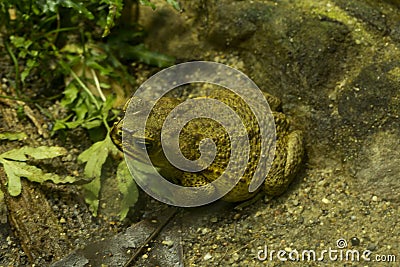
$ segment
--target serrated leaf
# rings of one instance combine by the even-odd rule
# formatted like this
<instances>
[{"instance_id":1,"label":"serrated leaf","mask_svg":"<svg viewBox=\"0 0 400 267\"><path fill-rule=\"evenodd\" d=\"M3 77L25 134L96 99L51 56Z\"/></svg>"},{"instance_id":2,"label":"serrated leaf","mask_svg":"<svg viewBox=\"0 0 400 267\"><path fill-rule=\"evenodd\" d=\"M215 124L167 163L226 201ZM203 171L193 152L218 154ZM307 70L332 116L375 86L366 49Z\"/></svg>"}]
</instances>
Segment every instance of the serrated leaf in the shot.
<instances>
[{"instance_id":1,"label":"serrated leaf","mask_svg":"<svg viewBox=\"0 0 400 267\"><path fill-rule=\"evenodd\" d=\"M105 29L102 36L103 38L107 36L110 32L110 29L114 27L115 23L115 22L121 15L121 14L123 7L123 1L121 0L103 0L103 2L106 2L109 6L109 12L107 16L106 21Z\"/></svg>"},{"instance_id":2,"label":"serrated leaf","mask_svg":"<svg viewBox=\"0 0 400 267\"><path fill-rule=\"evenodd\" d=\"M101 186L101 173L102 167L110 153L114 154L118 151L110 139L109 135L102 141L98 142L94 144L86 150L79 155L78 160L82 162L87 162L84 169L85 177L94 179L90 183L83 185L85 192L85 200L88 205L94 216L97 216L98 207L99 203L99 194Z\"/></svg>"},{"instance_id":3,"label":"serrated leaf","mask_svg":"<svg viewBox=\"0 0 400 267\"><path fill-rule=\"evenodd\" d=\"M21 161L26 161L27 159L27 158L23 150L24 149L12 149L14 150L10 150L0 155L0 159L2 158L7 159Z\"/></svg>"},{"instance_id":4,"label":"serrated leaf","mask_svg":"<svg viewBox=\"0 0 400 267\"><path fill-rule=\"evenodd\" d=\"M59 156L65 155L67 152L66 148L60 147L50 147L46 146L34 147L28 147L27 146L17 149L10 150L0 155L0 158L19 161L26 161L28 158L25 156L28 155L38 160L43 159L53 158Z\"/></svg>"},{"instance_id":5,"label":"serrated leaf","mask_svg":"<svg viewBox=\"0 0 400 267\"><path fill-rule=\"evenodd\" d=\"M130 59L136 59L144 63L155 66L160 67L168 67L174 64L175 62L175 58L170 56L152 51L151 51L144 46L144 44L138 44L140 45L125 47L123 51L121 51L123 57Z\"/></svg>"},{"instance_id":6,"label":"serrated leaf","mask_svg":"<svg viewBox=\"0 0 400 267\"><path fill-rule=\"evenodd\" d=\"M46 181L50 181L56 184L73 183L79 180L77 177L68 176L62 177L54 173L45 173L40 169L34 166L28 164L24 162L13 161L1 160L8 178L8 182L7 186L9 194L12 196L18 196L21 192L21 178L24 177L30 181L35 182L42 183Z\"/></svg>"},{"instance_id":7,"label":"serrated leaf","mask_svg":"<svg viewBox=\"0 0 400 267\"><path fill-rule=\"evenodd\" d=\"M70 0L65 0L59 2L61 6L74 9L74 10L78 11L78 13L82 14L87 18L91 20L94 19L94 15L84 6L82 2L78 2Z\"/></svg>"},{"instance_id":8,"label":"serrated leaf","mask_svg":"<svg viewBox=\"0 0 400 267\"><path fill-rule=\"evenodd\" d=\"M24 147L24 152L35 159L39 160L52 158L60 156L65 155L67 154L67 150L63 147L58 147L54 146L50 147L46 146L40 146L35 148L33 147Z\"/></svg>"},{"instance_id":9,"label":"serrated leaf","mask_svg":"<svg viewBox=\"0 0 400 267\"><path fill-rule=\"evenodd\" d=\"M30 73L33 68L38 66L39 64L36 58L28 58L24 69L21 73L21 74L20 78L22 82L24 82L26 78Z\"/></svg>"},{"instance_id":10,"label":"serrated leaf","mask_svg":"<svg viewBox=\"0 0 400 267\"><path fill-rule=\"evenodd\" d=\"M81 126L87 129L90 129L98 127L102 125L103 123L104 122L100 119L94 119L90 121L87 121L81 124Z\"/></svg>"},{"instance_id":11,"label":"serrated leaf","mask_svg":"<svg viewBox=\"0 0 400 267\"><path fill-rule=\"evenodd\" d=\"M60 120L56 120L52 129L52 135L57 131L62 129L66 129L67 127L65 123L66 122L64 122Z\"/></svg>"},{"instance_id":12,"label":"serrated leaf","mask_svg":"<svg viewBox=\"0 0 400 267\"><path fill-rule=\"evenodd\" d=\"M12 43L15 47L20 48L28 49L32 42L31 40L28 40L23 37L12 35L10 37L11 44Z\"/></svg>"},{"instance_id":13,"label":"serrated leaf","mask_svg":"<svg viewBox=\"0 0 400 267\"><path fill-rule=\"evenodd\" d=\"M105 161L108 156L109 149L107 145L107 137L105 140L98 142L95 143L90 147L79 155L78 160L82 162L86 162L86 164L84 172L86 177L91 178L100 177L101 175L101 168Z\"/></svg>"},{"instance_id":14,"label":"serrated leaf","mask_svg":"<svg viewBox=\"0 0 400 267\"><path fill-rule=\"evenodd\" d=\"M63 93L64 95L63 99L61 101L61 105L65 107L68 105L69 105L74 102L78 95L79 91L80 90L76 87L75 83L71 82L72 83L69 83Z\"/></svg>"},{"instance_id":15,"label":"serrated leaf","mask_svg":"<svg viewBox=\"0 0 400 267\"><path fill-rule=\"evenodd\" d=\"M64 124L66 128L71 129L73 129L79 127L83 122L82 120L78 120L78 121L65 122Z\"/></svg>"},{"instance_id":16,"label":"serrated leaf","mask_svg":"<svg viewBox=\"0 0 400 267\"><path fill-rule=\"evenodd\" d=\"M23 140L27 138L27 135L23 132L14 132L16 133L10 132L2 132L4 133L0 133L0 140L8 140L13 141L18 140Z\"/></svg>"},{"instance_id":17,"label":"serrated leaf","mask_svg":"<svg viewBox=\"0 0 400 267\"><path fill-rule=\"evenodd\" d=\"M99 203L99 194L101 187L101 181L100 177L95 177L90 183L83 185L84 193L85 197L85 201L89 206L90 211L92 212L93 216L97 216L97 214Z\"/></svg>"},{"instance_id":18,"label":"serrated leaf","mask_svg":"<svg viewBox=\"0 0 400 267\"><path fill-rule=\"evenodd\" d=\"M118 167L116 176L118 184L118 188L121 193L123 197L122 198L121 209L118 215L119 215L121 221L126 218L127 214L132 206L134 206L138 199L139 192L132 176L130 173L125 161L121 161Z\"/></svg>"},{"instance_id":19,"label":"serrated leaf","mask_svg":"<svg viewBox=\"0 0 400 267\"><path fill-rule=\"evenodd\" d=\"M18 169L14 168L13 163L12 161L2 160L0 158L0 162L3 164L4 170L6 174L8 179L7 181L7 185L8 191L11 196L18 196L21 192L21 188L20 175L18 174L22 173L26 175L28 173L23 173L23 170L19 171Z\"/></svg>"},{"instance_id":20,"label":"serrated leaf","mask_svg":"<svg viewBox=\"0 0 400 267\"><path fill-rule=\"evenodd\" d=\"M30 165L25 162L28 159L27 156L28 155L35 159L41 159L52 158L66 154L66 149L61 147L52 147L42 146L37 148L29 147L25 147L8 151L0 155L0 163L2 163L8 179L7 186L9 192L11 196L18 196L21 192L21 178L24 177L33 182L42 183L46 181L51 181L56 184L63 183L73 183L79 180L77 177L67 176L63 177L53 173L46 173L35 166Z\"/></svg>"}]
</instances>

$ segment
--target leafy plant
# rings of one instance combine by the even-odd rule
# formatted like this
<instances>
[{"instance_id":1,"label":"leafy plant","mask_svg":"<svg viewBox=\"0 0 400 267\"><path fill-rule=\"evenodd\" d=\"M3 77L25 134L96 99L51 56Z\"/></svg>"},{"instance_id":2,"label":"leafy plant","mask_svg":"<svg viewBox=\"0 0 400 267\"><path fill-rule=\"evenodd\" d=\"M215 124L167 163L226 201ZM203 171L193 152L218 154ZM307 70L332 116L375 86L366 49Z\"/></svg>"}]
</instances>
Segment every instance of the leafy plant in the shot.
<instances>
[{"instance_id":1,"label":"leafy plant","mask_svg":"<svg viewBox=\"0 0 400 267\"><path fill-rule=\"evenodd\" d=\"M149 0L139 0L140 4L147 6L149 6L153 9L156 9L156 5ZM181 9L180 5L179 5L178 1L172 0L165 0L166 2L172 6L177 10L180 11Z\"/></svg>"},{"instance_id":2,"label":"leafy plant","mask_svg":"<svg viewBox=\"0 0 400 267\"><path fill-rule=\"evenodd\" d=\"M24 177L31 181L42 183L46 181L50 181L57 184L62 183L74 183L80 180L79 177L66 176L62 177L54 173L45 173L37 167L27 163L29 157L38 160L49 159L67 154L67 149L60 147L51 147L43 146L34 148L26 146L19 149L14 149L6 152L0 155L0 162L3 166L8 178L8 182L7 186L9 194L12 196L18 196L21 192L21 183L20 179Z\"/></svg>"},{"instance_id":3,"label":"leafy plant","mask_svg":"<svg viewBox=\"0 0 400 267\"><path fill-rule=\"evenodd\" d=\"M113 109L114 95L105 95L102 90L112 87L111 80L126 85L132 85L135 81L130 77L126 62L137 61L160 67L167 67L176 62L174 58L147 49L142 42L144 31L136 25L128 30L120 26L117 31L112 31L121 17L124 6L124 0L89 0L85 1L71 0L43 0L39 1L23 0L6 0L0 2L0 19L2 39L15 67L15 86L18 97L23 98L22 88L26 87L29 76L36 71L51 89L54 80L65 80L65 85L61 105L68 110L68 116L61 118L54 118L53 135L59 132L81 127L93 132L98 129L102 129L102 136L97 136L96 140L102 140L95 143L79 156L79 160L85 164L85 175L88 183L84 186L86 200L95 216L97 214L101 184L101 173L102 167L108 156L118 153L109 137L109 124L116 118L118 111ZM20 178L25 177L32 181L41 182L48 180L56 183L76 181L74 177L60 177L55 174L42 173L38 168L27 163L28 156L37 159L46 158L42 153L46 150L47 158L57 157L66 151L61 148L44 147L36 148L25 147L18 150L13 150L0 155L0 162L4 167L8 176L10 194L17 196L20 192ZM120 219L124 219L129 209L137 200L137 188L132 178L128 173L124 162L120 163L117 173L117 185L122 196L122 208L119 213ZM180 10L179 2L173 0L165 0L176 9ZM154 3L148 0L139 0L139 4L155 7ZM5 134L2 138L11 138Z\"/></svg>"},{"instance_id":4,"label":"leafy plant","mask_svg":"<svg viewBox=\"0 0 400 267\"><path fill-rule=\"evenodd\" d=\"M120 153L119 151L112 142L108 134L107 137L102 141L97 142L82 153L80 155L78 159L82 162L86 163L84 171L86 177L92 177L93 179L90 183L83 185L85 192L85 199L89 206L92 212L96 217L99 204L99 195L101 187L101 181L102 167L109 155ZM118 167L116 178L118 188L122 196L122 202L121 209L119 212L120 219L123 220L126 216L129 210L136 202L138 198L138 192L137 187L127 168L125 161L121 161Z\"/></svg>"}]
</instances>

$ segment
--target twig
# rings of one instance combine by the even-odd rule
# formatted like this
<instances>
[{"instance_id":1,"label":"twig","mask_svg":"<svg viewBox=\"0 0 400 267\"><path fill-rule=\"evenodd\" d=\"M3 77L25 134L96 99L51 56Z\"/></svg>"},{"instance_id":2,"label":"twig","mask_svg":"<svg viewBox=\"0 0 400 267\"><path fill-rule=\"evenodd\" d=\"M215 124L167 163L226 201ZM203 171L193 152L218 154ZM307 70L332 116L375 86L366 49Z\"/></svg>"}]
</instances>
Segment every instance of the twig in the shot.
<instances>
[{"instance_id":1,"label":"twig","mask_svg":"<svg viewBox=\"0 0 400 267\"><path fill-rule=\"evenodd\" d=\"M40 122L36 117L32 109L23 101L15 99L11 99L7 97L3 96L4 97L0 97L0 102L1 102L5 104L12 108L16 109L19 107L17 106L22 106L27 117L30 119L37 129L38 133L44 137L44 138L48 138L48 132L43 128L41 123ZM3 92L0 87L0 94L3 94Z\"/></svg>"},{"instance_id":2,"label":"twig","mask_svg":"<svg viewBox=\"0 0 400 267\"><path fill-rule=\"evenodd\" d=\"M174 207L170 207L169 209L171 210L169 214L167 216L153 232L143 243L130 258L125 264L124 267L130 267L131 265L142 252L144 248L153 238L157 236L160 232L168 223L173 217L176 213L178 209Z\"/></svg>"},{"instance_id":3,"label":"twig","mask_svg":"<svg viewBox=\"0 0 400 267\"><path fill-rule=\"evenodd\" d=\"M90 68L91 74L95 83L95 87L100 96L100 97L104 103L106 100L106 98L103 93L101 89L99 81L97 76L94 70Z\"/></svg>"}]
</instances>

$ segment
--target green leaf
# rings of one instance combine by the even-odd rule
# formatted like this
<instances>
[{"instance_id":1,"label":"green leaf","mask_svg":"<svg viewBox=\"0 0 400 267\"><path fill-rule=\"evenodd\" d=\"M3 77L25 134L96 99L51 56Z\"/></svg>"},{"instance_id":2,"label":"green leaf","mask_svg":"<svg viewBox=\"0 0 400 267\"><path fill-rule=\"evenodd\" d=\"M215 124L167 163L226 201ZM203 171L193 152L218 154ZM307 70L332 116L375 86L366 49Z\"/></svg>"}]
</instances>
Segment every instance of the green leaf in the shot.
<instances>
[{"instance_id":1,"label":"green leaf","mask_svg":"<svg viewBox=\"0 0 400 267\"><path fill-rule=\"evenodd\" d=\"M11 37L10 35L10 40L13 45L17 48L22 48L26 51L32 43L32 41L31 40L27 40L23 37L17 36L12 35Z\"/></svg>"},{"instance_id":2,"label":"green leaf","mask_svg":"<svg viewBox=\"0 0 400 267\"><path fill-rule=\"evenodd\" d=\"M94 216L97 216L98 207L99 203L99 194L101 186L101 175L102 167L110 153L118 153L117 149L112 142L108 134L107 137L102 141L96 143L80 154L78 158L79 161L86 163L84 170L85 176L88 178L94 179L90 183L83 185L85 193L85 200L88 205Z\"/></svg>"},{"instance_id":3,"label":"green leaf","mask_svg":"<svg viewBox=\"0 0 400 267\"><path fill-rule=\"evenodd\" d=\"M96 217L97 215L99 204L99 194L101 187L101 181L100 177L96 178L91 181L90 183L83 185L84 193L85 197L85 201L89 206L89 208L93 215L94 216Z\"/></svg>"},{"instance_id":4,"label":"green leaf","mask_svg":"<svg viewBox=\"0 0 400 267\"><path fill-rule=\"evenodd\" d=\"M128 168L124 160L120 162L118 167L116 176L118 184L118 189L122 194L122 198L121 209L119 213L120 219L121 221L125 219L130 208L137 202L139 193L138 189L131 174L130 173Z\"/></svg>"},{"instance_id":5,"label":"green leaf","mask_svg":"<svg viewBox=\"0 0 400 267\"><path fill-rule=\"evenodd\" d=\"M66 122L63 124L67 127L66 128L70 129L74 129L78 127L83 124L84 121L82 120L74 120L76 121Z\"/></svg>"},{"instance_id":6,"label":"green leaf","mask_svg":"<svg viewBox=\"0 0 400 267\"><path fill-rule=\"evenodd\" d=\"M24 147L24 152L28 155L38 160L43 159L47 159L65 155L67 154L67 150L65 149L66 148L53 146L54 147L43 146L42 146L34 148L32 147Z\"/></svg>"},{"instance_id":7,"label":"green leaf","mask_svg":"<svg viewBox=\"0 0 400 267\"><path fill-rule=\"evenodd\" d=\"M109 12L106 19L106 23L104 31L102 35L103 38L107 36L110 32L111 28L113 28L115 24L115 22L121 15L121 13L123 9L123 1L121 0L103 0L100 2L104 2L109 5Z\"/></svg>"},{"instance_id":8,"label":"green leaf","mask_svg":"<svg viewBox=\"0 0 400 267\"><path fill-rule=\"evenodd\" d=\"M46 173L35 166L30 165L26 163L28 159L27 155L38 160L52 158L67 154L67 149L60 147L50 147L42 146L37 148L31 147L23 147L19 149L14 149L6 152L0 155L0 163L3 164L4 170L7 175L8 180L7 185L8 191L11 196L18 196L21 192L21 178L24 177L33 182L42 183L46 181L51 181L56 184L63 183L73 183L79 180L77 177L67 176L62 177L54 173Z\"/></svg>"},{"instance_id":9,"label":"green leaf","mask_svg":"<svg viewBox=\"0 0 400 267\"><path fill-rule=\"evenodd\" d=\"M102 115L102 117L107 118L108 116L109 111L112 109L114 101L116 100L116 95L110 95L106 97L106 101L103 103L101 111Z\"/></svg>"},{"instance_id":10,"label":"green leaf","mask_svg":"<svg viewBox=\"0 0 400 267\"><path fill-rule=\"evenodd\" d=\"M53 126L51 134L53 135L55 132L63 129L66 129L67 127L66 122L65 124L64 120L57 120L54 122L54 126Z\"/></svg>"},{"instance_id":11,"label":"green leaf","mask_svg":"<svg viewBox=\"0 0 400 267\"><path fill-rule=\"evenodd\" d=\"M0 140L8 140L12 141L19 140L17 141L23 140L27 138L27 135L23 132L15 132L17 133L9 132L2 132L4 133L0 133Z\"/></svg>"},{"instance_id":12,"label":"green leaf","mask_svg":"<svg viewBox=\"0 0 400 267\"><path fill-rule=\"evenodd\" d=\"M77 101L79 102L71 109L75 112L76 116L76 120L84 120L84 119L89 111L88 105L83 101ZM82 99L83 98L79 99L82 100Z\"/></svg>"},{"instance_id":13,"label":"green leaf","mask_svg":"<svg viewBox=\"0 0 400 267\"><path fill-rule=\"evenodd\" d=\"M21 184L20 179L22 173L22 176L26 176L28 174L22 170L20 170L14 166L13 162L5 160L0 160L0 162L3 164L4 170L6 174L8 179L7 184L8 191L11 196L18 196L21 192Z\"/></svg>"},{"instance_id":14,"label":"green leaf","mask_svg":"<svg viewBox=\"0 0 400 267\"><path fill-rule=\"evenodd\" d=\"M178 2L179 1L173 0L166 0L166 2L172 6L172 7L178 11L181 11L181 8Z\"/></svg>"},{"instance_id":15,"label":"green leaf","mask_svg":"<svg viewBox=\"0 0 400 267\"><path fill-rule=\"evenodd\" d=\"M90 147L79 155L78 160L86 164L84 172L87 177L90 178L94 178L99 177L101 176L101 172L102 166L104 163L108 155L109 151L109 149L107 145L107 137L105 140L98 142L95 143Z\"/></svg>"},{"instance_id":16,"label":"green leaf","mask_svg":"<svg viewBox=\"0 0 400 267\"><path fill-rule=\"evenodd\" d=\"M64 1L60 1L61 6L74 9L74 10L78 11L78 13L82 14L87 18L91 20L94 19L94 15L85 7L84 7L82 2L79 2L71 0L62 0Z\"/></svg>"},{"instance_id":17,"label":"green leaf","mask_svg":"<svg viewBox=\"0 0 400 267\"><path fill-rule=\"evenodd\" d=\"M87 129L91 129L101 126L103 123L104 122L100 119L94 119L90 121L85 121L85 122L81 124L81 126Z\"/></svg>"},{"instance_id":18,"label":"green leaf","mask_svg":"<svg viewBox=\"0 0 400 267\"><path fill-rule=\"evenodd\" d=\"M114 71L112 67L108 65L109 66L102 66L101 63L97 62L93 59L89 59L91 58L87 59L86 64L87 66L100 71L100 74L104 76L111 75L113 72ZM99 60L99 58L95 59L98 60Z\"/></svg>"},{"instance_id":19,"label":"green leaf","mask_svg":"<svg viewBox=\"0 0 400 267\"><path fill-rule=\"evenodd\" d=\"M34 58L28 58L26 64L25 68L24 69L21 74L21 76L20 78L22 82L24 82L26 78L30 73L33 68L39 66L39 64L36 57Z\"/></svg>"},{"instance_id":20,"label":"green leaf","mask_svg":"<svg viewBox=\"0 0 400 267\"><path fill-rule=\"evenodd\" d=\"M156 8L155 4L152 3L148 0L139 0L139 3L142 5L151 7L154 11Z\"/></svg>"},{"instance_id":21,"label":"green leaf","mask_svg":"<svg viewBox=\"0 0 400 267\"><path fill-rule=\"evenodd\" d=\"M18 161L25 161L29 159L25 156L28 155L38 160L43 159L48 159L67 154L67 150L65 148L61 147L50 147L46 146L34 147L30 147L26 146L21 148L8 151L0 155L0 158Z\"/></svg>"},{"instance_id":22,"label":"green leaf","mask_svg":"<svg viewBox=\"0 0 400 267\"><path fill-rule=\"evenodd\" d=\"M80 90L76 87L75 83L71 82L72 83L69 83L63 93L64 94L64 98L61 101L61 105L65 107L68 105L69 105L74 102L78 95L79 91Z\"/></svg>"},{"instance_id":23,"label":"green leaf","mask_svg":"<svg viewBox=\"0 0 400 267\"><path fill-rule=\"evenodd\" d=\"M121 44L119 52L121 58L130 59L135 59L147 64L156 66L161 67L167 67L173 65L175 62L175 58L167 55L148 50L144 45L145 44L140 44L135 46L125 45Z\"/></svg>"},{"instance_id":24,"label":"green leaf","mask_svg":"<svg viewBox=\"0 0 400 267\"><path fill-rule=\"evenodd\" d=\"M30 181L35 182L42 183L46 181L51 181L56 184L63 183L61 184L70 183L74 183L80 179L76 177L68 176L62 177L54 173L45 173L40 169L34 166L28 164L24 162L14 161L0 160L3 165L8 178L8 186L7 184L8 191L11 196L18 196L21 192L21 178L24 177Z\"/></svg>"}]
</instances>

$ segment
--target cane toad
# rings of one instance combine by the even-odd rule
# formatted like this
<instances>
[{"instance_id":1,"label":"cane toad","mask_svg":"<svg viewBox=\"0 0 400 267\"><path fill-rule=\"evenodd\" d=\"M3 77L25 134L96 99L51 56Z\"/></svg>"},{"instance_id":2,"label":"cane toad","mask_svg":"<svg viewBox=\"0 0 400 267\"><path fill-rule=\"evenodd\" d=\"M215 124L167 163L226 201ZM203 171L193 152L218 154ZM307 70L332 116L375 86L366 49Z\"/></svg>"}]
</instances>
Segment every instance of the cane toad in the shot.
<instances>
[{"instance_id":1,"label":"cane toad","mask_svg":"<svg viewBox=\"0 0 400 267\"><path fill-rule=\"evenodd\" d=\"M169 163L163 152L160 135L163 123L168 115L178 104L182 103L185 99L164 96L156 104L146 121L145 142L140 143L134 141L124 145L125 150L129 150L129 155L140 161L144 153L148 153L150 159L164 177L172 182L185 186L201 186L217 179L227 166L230 154L230 139L223 127L216 121L205 118L194 119L185 125L180 133L179 144L182 153L188 160L197 160L200 156L199 147L203 138L211 138L217 146L216 158L207 169L197 172L187 172L181 171ZM269 172L261 188L268 195L276 196L284 192L295 176L299 169L304 151L302 134L300 130L291 131L288 118L281 111L280 99L263 92L271 108L275 124L276 134L276 146L275 155ZM247 131L250 147L250 157L247 163L247 167L239 181L233 189L222 198L226 201L233 202L244 201L254 196L256 192L248 193L248 187L253 176L255 166L260 158L259 129L256 119L244 101L237 95L228 90L214 90L205 95L196 97L207 97L216 99L228 105L240 116ZM115 123L110 134L113 141L121 151L122 147L122 131L123 119ZM219 112L217 107L211 112Z\"/></svg>"}]
</instances>

